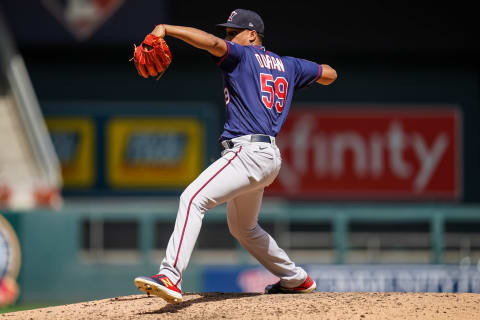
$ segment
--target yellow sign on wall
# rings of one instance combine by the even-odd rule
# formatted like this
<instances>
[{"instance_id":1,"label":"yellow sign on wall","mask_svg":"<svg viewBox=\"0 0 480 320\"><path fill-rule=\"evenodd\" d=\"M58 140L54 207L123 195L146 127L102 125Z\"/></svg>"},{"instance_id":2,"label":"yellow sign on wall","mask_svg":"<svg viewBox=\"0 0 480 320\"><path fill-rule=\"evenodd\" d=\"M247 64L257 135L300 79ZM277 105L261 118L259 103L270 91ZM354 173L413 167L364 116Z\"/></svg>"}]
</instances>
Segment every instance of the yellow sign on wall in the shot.
<instances>
[{"instance_id":1,"label":"yellow sign on wall","mask_svg":"<svg viewBox=\"0 0 480 320\"><path fill-rule=\"evenodd\" d=\"M63 180L65 187L89 187L94 184L96 176L95 128L92 120L88 118L76 117L48 117L46 121L57 154L61 163Z\"/></svg>"},{"instance_id":2,"label":"yellow sign on wall","mask_svg":"<svg viewBox=\"0 0 480 320\"><path fill-rule=\"evenodd\" d=\"M121 188L172 188L183 187L193 181L203 168L204 156L204 129L202 123L198 120L193 118L171 117L151 117L147 118L113 118L108 122L106 139L107 147L107 181L111 186Z\"/></svg>"}]
</instances>

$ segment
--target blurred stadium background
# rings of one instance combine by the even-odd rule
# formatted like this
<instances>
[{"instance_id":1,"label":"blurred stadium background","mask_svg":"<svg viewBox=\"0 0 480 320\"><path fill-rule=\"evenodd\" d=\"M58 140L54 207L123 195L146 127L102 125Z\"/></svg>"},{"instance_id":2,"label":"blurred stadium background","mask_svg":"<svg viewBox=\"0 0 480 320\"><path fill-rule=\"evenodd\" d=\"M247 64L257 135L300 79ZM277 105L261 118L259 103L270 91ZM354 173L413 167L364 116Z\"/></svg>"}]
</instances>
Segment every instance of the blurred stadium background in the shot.
<instances>
[{"instance_id":1,"label":"blurred stadium background","mask_svg":"<svg viewBox=\"0 0 480 320\"><path fill-rule=\"evenodd\" d=\"M134 47L158 23L188 25L218 34L213 25L224 21L234 8L250 8L260 13L266 23L266 48L282 55L293 55L333 66L338 71L338 80L329 87L318 86L297 92L289 119L278 139L285 159L279 178L267 191L260 221L299 264L306 268L324 291L417 291L480 292L480 162L479 45L473 10L457 2L453 5L406 1L393 3L336 1L317 4L272 1L200 2L196 1L52 0L28 1L3 0L0 4L0 211L15 231L21 247L21 265L17 280L21 292L16 304L50 304L75 302L137 293L132 281L135 276L156 273L173 226L179 193L221 152L217 140L223 123L224 107L221 77L208 55L172 38L168 39L174 58L171 67L160 81L140 79L129 60ZM229 236L223 205L207 213L197 246L184 279L185 291L260 291L272 278ZM1 247L2 277L8 274L8 262L15 253L5 240Z\"/></svg>"}]
</instances>

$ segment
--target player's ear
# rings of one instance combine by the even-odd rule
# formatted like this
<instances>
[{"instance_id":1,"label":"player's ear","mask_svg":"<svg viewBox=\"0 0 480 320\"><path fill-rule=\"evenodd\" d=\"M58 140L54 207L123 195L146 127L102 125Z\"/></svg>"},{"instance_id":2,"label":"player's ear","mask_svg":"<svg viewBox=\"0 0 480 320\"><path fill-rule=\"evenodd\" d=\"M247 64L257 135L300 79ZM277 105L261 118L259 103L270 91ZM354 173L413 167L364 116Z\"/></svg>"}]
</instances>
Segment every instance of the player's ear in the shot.
<instances>
[{"instance_id":1,"label":"player's ear","mask_svg":"<svg viewBox=\"0 0 480 320\"><path fill-rule=\"evenodd\" d=\"M255 43L258 37L257 32L254 30L249 30L249 42L251 43Z\"/></svg>"}]
</instances>

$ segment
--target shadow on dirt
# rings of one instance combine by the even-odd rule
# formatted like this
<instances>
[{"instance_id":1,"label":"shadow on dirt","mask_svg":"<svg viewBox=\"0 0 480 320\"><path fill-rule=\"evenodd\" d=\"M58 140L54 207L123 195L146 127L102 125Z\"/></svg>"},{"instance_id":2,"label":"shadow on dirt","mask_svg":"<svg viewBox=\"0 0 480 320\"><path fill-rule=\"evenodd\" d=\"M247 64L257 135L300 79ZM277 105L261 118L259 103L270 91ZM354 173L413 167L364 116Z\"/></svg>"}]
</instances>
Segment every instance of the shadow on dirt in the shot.
<instances>
[{"instance_id":1,"label":"shadow on dirt","mask_svg":"<svg viewBox=\"0 0 480 320\"><path fill-rule=\"evenodd\" d=\"M141 295L137 295L136 296L132 296L118 297L112 298L111 297L110 302L130 301L145 299L147 299L151 298L146 295L145 296Z\"/></svg>"},{"instance_id":2,"label":"shadow on dirt","mask_svg":"<svg viewBox=\"0 0 480 320\"><path fill-rule=\"evenodd\" d=\"M198 303L203 303L215 301L221 301L231 299L239 299L247 297L251 297L255 296L262 295L262 293L231 293L213 292L208 293L185 293L184 296L193 295L200 295L201 297L194 299L185 301L181 303L177 304L168 304L158 310L147 312L138 313L139 315L144 314L154 314L175 313L192 305Z\"/></svg>"}]
</instances>

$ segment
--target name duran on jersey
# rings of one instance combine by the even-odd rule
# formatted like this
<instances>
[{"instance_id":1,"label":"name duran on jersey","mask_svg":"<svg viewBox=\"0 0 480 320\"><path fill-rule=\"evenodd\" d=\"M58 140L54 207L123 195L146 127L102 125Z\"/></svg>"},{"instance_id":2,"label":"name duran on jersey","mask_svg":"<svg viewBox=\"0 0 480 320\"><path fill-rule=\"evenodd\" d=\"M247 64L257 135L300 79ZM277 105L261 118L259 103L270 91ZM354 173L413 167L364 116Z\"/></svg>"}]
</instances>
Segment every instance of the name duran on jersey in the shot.
<instances>
[{"instance_id":1,"label":"name duran on jersey","mask_svg":"<svg viewBox=\"0 0 480 320\"><path fill-rule=\"evenodd\" d=\"M276 137L286 119L291 103L294 91L308 86L320 78L322 73L322 66L311 61L288 56L282 56L267 50L262 46L253 45L243 46L230 41L226 41L227 51L224 56L215 59L224 76L224 88L226 111L224 129L219 140L228 140L239 136L251 134L264 134Z\"/></svg>"},{"instance_id":2,"label":"name duran on jersey","mask_svg":"<svg viewBox=\"0 0 480 320\"><path fill-rule=\"evenodd\" d=\"M255 56L261 68L272 69L279 70L277 71L285 72L285 69L282 60L279 58L274 57L269 55L259 54L255 54Z\"/></svg>"}]
</instances>

